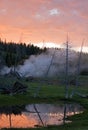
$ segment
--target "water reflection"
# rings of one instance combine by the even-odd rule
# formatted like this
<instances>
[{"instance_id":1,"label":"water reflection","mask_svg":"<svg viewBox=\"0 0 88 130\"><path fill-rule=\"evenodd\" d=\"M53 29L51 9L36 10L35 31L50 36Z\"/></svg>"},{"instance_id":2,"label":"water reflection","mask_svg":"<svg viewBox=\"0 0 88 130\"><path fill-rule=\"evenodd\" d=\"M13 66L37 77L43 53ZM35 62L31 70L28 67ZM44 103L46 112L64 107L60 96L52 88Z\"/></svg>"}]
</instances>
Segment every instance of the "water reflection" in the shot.
<instances>
[{"instance_id":1,"label":"water reflection","mask_svg":"<svg viewBox=\"0 0 88 130\"><path fill-rule=\"evenodd\" d=\"M3 107L0 107L0 128L12 128L10 127L19 128L36 127L40 126L55 125L60 125L64 123L66 123L67 119L67 115L68 116L81 113L83 111L83 107L77 104L67 104L63 105L51 104L30 104L32 105L20 106Z\"/></svg>"}]
</instances>

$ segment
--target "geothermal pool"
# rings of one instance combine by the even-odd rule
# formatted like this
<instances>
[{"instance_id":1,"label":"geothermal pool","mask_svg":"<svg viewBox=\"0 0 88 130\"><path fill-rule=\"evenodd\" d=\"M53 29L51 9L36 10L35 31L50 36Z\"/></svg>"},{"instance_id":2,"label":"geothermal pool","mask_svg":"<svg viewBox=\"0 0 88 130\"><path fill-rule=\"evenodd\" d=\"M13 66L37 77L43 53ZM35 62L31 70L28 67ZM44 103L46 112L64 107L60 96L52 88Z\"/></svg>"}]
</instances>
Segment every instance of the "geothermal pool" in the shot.
<instances>
[{"instance_id":1,"label":"geothermal pool","mask_svg":"<svg viewBox=\"0 0 88 130\"><path fill-rule=\"evenodd\" d=\"M24 128L33 127L31 128L35 127L51 125L61 125L65 123L72 122L68 120L67 121L67 116L69 116L83 112L83 107L77 104L65 104L61 105L57 104L28 104L30 105L14 106L6 106L0 107L0 128Z\"/></svg>"}]
</instances>

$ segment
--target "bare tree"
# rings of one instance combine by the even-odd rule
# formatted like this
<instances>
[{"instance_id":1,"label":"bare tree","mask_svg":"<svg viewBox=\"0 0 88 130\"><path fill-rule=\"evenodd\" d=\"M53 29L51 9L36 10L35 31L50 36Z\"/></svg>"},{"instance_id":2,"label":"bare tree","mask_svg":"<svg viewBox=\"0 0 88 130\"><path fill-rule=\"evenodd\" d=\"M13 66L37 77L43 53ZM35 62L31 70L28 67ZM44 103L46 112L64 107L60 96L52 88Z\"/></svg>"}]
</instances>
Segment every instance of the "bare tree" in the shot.
<instances>
[{"instance_id":1,"label":"bare tree","mask_svg":"<svg viewBox=\"0 0 88 130\"><path fill-rule=\"evenodd\" d=\"M84 38L81 45L80 53L79 51L79 53L77 66L76 75L76 83L75 87L70 96L71 99L74 95L75 94L76 94L82 97L84 97L86 96L77 91L77 89L79 85L79 77L81 65L82 53L84 42Z\"/></svg>"},{"instance_id":2,"label":"bare tree","mask_svg":"<svg viewBox=\"0 0 88 130\"><path fill-rule=\"evenodd\" d=\"M66 48L66 71L65 75L66 73L65 78L66 82L65 91L65 98L68 98L68 86L69 88L68 79L68 39L67 37Z\"/></svg>"},{"instance_id":3,"label":"bare tree","mask_svg":"<svg viewBox=\"0 0 88 130\"><path fill-rule=\"evenodd\" d=\"M52 55L51 60L44 75L43 78L46 78L48 75L53 62L56 50L55 48L54 51ZM41 88L42 84L40 84L40 85L36 90L36 94L35 92L34 97L39 96L39 92Z\"/></svg>"}]
</instances>

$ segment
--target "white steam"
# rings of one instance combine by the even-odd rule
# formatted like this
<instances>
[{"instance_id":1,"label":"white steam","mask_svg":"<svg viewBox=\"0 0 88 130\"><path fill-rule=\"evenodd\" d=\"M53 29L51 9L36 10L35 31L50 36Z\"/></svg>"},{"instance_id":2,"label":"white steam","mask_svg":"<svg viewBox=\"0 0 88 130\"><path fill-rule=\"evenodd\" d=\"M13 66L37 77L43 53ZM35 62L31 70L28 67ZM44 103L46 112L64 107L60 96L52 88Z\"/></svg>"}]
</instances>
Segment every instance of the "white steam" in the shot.
<instances>
[{"instance_id":1,"label":"white steam","mask_svg":"<svg viewBox=\"0 0 88 130\"><path fill-rule=\"evenodd\" d=\"M49 50L45 53L39 54L41 55L34 56L34 55L29 58L29 59L24 62L24 65L21 65L17 67L17 71L22 74L22 75L26 77L31 76L36 77L40 77L44 76L42 77L50 76L48 77L53 76L57 76L65 73L65 60L66 56L64 55L66 55L64 50L63 49L59 50L51 49L47 49ZM70 61L69 72L72 72L72 74L75 70L75 64L73 60L76 60L76 53L75 53L71 51L70 53L69 51L69 57Z\"/></svg>"},{"instance_id":2,"label":"white steam","mask_svg":"<svg viewBox=\"0 0 88 130\"><path fill-rule=\"evenodd\" d=\"M65 74L66 58L66 53L64 49L48 49L47 52L43 53L39 55L33 55L28 58L30 59L25 60L24 64L22 65L20 65L16 67L16 71L23 76L27 77L30 76L36 77L57 76L62 74L63 75ZM69 50L69 74L74 74L74 72L75 72L77 68L78 55L79 54L73 51ZM2 74L4 74L9 73L12 68L6 68L6 67L2 70ZM88 64L88 60L86 63L85 57L83 61L83 62L81 66L83 67L81 68L86 68Z\"/></svg>"}]
</instances>

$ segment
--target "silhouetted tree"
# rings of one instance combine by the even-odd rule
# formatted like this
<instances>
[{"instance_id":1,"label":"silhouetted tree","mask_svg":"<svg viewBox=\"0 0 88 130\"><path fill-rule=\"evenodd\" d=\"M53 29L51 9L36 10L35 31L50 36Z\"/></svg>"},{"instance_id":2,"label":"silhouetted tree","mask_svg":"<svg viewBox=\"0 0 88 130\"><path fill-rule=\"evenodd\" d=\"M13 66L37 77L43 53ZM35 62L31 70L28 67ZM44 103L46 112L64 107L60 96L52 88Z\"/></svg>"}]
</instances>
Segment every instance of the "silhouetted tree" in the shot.
<instances>
[{"instance_id":1,"label":"silhouetted tree","mask_svg":"<svg viewBox=\"0 0 88 130\"><path fill-rule=\"evenodd\" d=\"M13 66L15 66L19 64L23 63L23 61L29 57L31 55L36 55L41 53L45 51L45 47L44 49L40 49L40 48L31 44L25 45L27 44L23 43L17 44L13 42L8 42L7 44L6 40L4 41L3 42L0 38L0 54L2 55L0 55L5 62L8 67Z\"/></svg>"}]
</instances>

